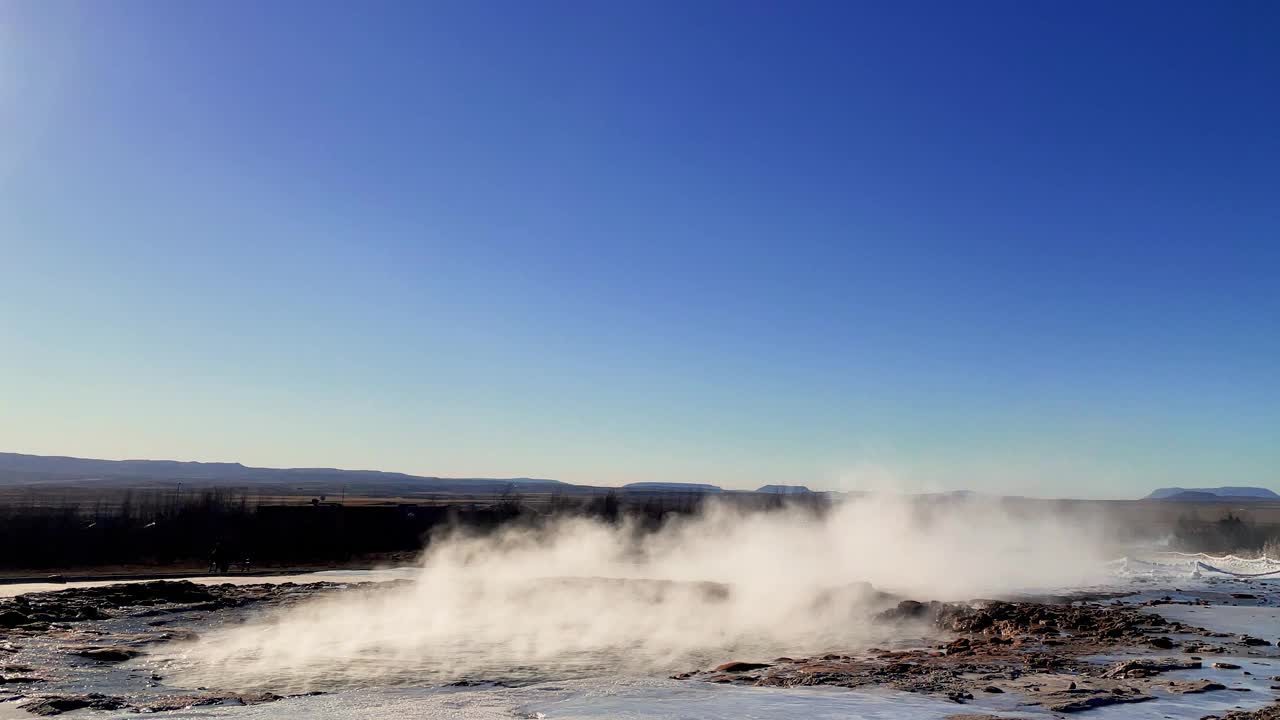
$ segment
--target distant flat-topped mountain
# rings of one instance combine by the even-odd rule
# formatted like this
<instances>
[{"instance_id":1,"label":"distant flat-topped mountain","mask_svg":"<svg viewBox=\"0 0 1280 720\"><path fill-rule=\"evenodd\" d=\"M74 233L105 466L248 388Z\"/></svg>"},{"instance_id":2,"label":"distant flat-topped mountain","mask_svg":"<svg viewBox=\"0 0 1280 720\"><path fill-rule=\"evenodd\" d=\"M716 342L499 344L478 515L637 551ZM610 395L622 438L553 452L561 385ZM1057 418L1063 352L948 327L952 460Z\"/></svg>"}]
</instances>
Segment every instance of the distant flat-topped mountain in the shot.
<instances>
[{"instance_id":1,"label":"distant flat-topped mountain","mask_svg":"<svg viewBox=\"0 0 1280 720\"><path fill-rule=\"evenodd\" d=\"M1158 488L1145 499L1162 500L1189 501L1217 501L1234 500L1238 501L1263 500L1275 500L1280 501L1280 495L1267 488L1251 487L1184 488Z\"/></svg>"},{"instance_id":2,"label":"distant flat-topped mountain","mask_svg":"<svg viewBox=\"0 0 1280 720\"><path fill-rule=\"evenodd\" d=\"M723 492L723 488L715 485L707 484L672 482L637 482L623 485L622 490L658 492L698 492L703 493L712 492L716 493Z\"/></svg>"},{"instance_id":3,"label":"distant flat-topped mountain","mask_svg":"<svg viewBox=\"0 0 1280 720\"><path fill-rule=\"evenodd\" d=\"M274 486L299 490L336 493L345 486L352 494L375 491L379 493L477 493L500 492L510 488L520 491L546 491L580 489L588 493L595 488L570 485L556 480L525 478L448 478L419 476L391 472L326 468L291 468L285 469L249 467L238 463L211 463L162 460L110 460L0 453L0 486L27 485L60 485L73 484L88 487L131 487L180 483L198 485L244 487L263 487Z\"/></svg>"},{"instance_id":4,"label":"distant flat-topped mountain","mask_svg":"<svg viewBox=\"0 0 1280 720\"><path fill-rule=\"evenodd\" d=\"M759 487L756 491L760 493L787 494L805 494L813 492L806 486L794 485L770 484Z\"/></svg>"}]
</instances>

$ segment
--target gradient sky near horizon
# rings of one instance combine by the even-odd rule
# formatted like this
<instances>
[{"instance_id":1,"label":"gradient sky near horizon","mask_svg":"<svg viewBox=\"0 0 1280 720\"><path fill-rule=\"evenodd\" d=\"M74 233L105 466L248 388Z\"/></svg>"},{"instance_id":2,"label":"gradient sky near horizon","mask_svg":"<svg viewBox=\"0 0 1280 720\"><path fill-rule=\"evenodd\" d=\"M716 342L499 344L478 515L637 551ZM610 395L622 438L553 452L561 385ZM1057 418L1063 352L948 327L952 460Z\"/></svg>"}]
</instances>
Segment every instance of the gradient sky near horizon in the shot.
<instances>
[{"instance_id":1,"label":"gradient sky near horizon","mask_svg":"<svg viewBox=\"0 0 1280 720\"><path fill-rule=\"evenodd\" d=\"M3 2L0 15L0 451L382 469L450 476L535 476L606 485L645 480L709 482L735 487L790 481L825 488L967 489L1045 496L1133 497L1161 485L1280 484L1280 4L1269 2L297 2Z\"/></svg>"}]
</instances>

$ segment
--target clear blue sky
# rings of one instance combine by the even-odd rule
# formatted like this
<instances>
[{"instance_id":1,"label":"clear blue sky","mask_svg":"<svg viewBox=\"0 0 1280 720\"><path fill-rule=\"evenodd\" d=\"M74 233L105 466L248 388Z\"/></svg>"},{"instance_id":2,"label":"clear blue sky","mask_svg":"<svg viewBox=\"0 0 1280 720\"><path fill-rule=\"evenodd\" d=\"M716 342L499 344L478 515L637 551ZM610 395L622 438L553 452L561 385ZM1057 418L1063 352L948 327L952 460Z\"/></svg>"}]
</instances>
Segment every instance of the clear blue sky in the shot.
<instances>
[{"instance_id":1,"label":"clear blue sky","mask_svg":"<svg viewBox=\"0 0 1280 720\"><path fill-rule=\"evenodd\" d=\"M1133 496L1159 485L1280 484L1280 4L1269 2L457 2L7 2L0 16L0 450L85 456L228 460L271 466L319 465L467 476L537 476L606 484L645 480L973 489L1038 495Z\"/></svg>"}]
</instances>

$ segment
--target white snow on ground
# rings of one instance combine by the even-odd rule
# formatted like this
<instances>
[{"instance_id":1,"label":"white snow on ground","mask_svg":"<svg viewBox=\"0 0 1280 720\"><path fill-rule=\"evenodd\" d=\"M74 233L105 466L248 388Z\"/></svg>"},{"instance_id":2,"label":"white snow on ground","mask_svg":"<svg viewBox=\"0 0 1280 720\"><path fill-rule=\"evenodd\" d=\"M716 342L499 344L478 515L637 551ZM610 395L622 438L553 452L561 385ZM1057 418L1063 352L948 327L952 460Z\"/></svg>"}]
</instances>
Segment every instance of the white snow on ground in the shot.
<instances>
[{"instance_id":1,"label":"white snow on ground","mask_svg":"<svg viewBox=\"0 0 1280 720\"><path fill-rule=\"evenodd\" d=\"M181 578L172 578L204 585L234 584L239 585L330 582L337 583L376 582L413 579L421 570L417 567L399 567L373 570L337 570L285 575L257 575L231 574ZM110 585L149 582L154 580L105 580L52 583L48 582L0 584L0 597L13 597L28 593L57 591L75 588L101 587Z\"/></svg>"},{"instance_id":2,"label":"white snow on ground","mask_svg":"<svg viewBox=\"0 0 1280 720\"><path fill-rule=\"evenodd\" d=\"M1266 557L1254 558L1242 558L1234 555L1216 556L1201 553L1154 552L1121 558L1110 563L1110 569L1120 577L1146 576L1175 578L1180 577L1227 577L1280 578L1280 561Z\"/></svg>"}]
</instances>

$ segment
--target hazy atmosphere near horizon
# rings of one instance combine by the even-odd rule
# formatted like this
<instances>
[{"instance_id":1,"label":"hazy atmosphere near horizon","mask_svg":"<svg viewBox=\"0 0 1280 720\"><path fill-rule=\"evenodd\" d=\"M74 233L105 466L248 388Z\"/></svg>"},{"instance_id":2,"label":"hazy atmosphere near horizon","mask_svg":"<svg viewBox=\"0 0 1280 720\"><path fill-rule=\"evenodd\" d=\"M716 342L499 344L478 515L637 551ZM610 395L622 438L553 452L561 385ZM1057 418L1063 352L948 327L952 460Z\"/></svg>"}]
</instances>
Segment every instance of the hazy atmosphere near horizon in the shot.
<instances>
[{"instance_id":1,"label":"hazy atmosphere near horizon","mask_svg":"<svg viewBox=\"0 0 1280 720\"><path fill-rule=\"evenodd\" d=\"M643 481L713 483L734 489L790 482L825 489L965 490L1045 497L1141 497L1157 486L1280 485L1280 3L1081 3L433 2L0 2L0 451L84 457L232 461L258 466L378 469L437 476L550 478L598 486Z\"/></svg>"}]
</instances>

